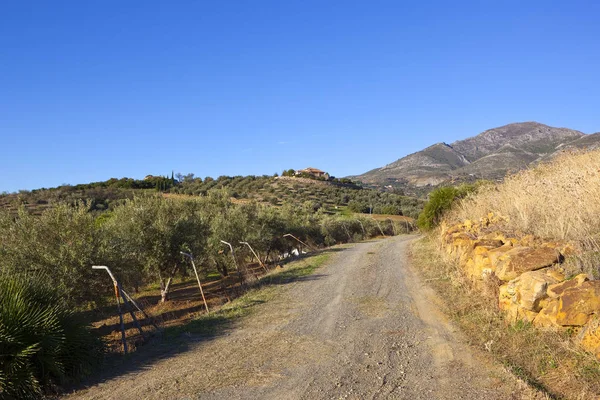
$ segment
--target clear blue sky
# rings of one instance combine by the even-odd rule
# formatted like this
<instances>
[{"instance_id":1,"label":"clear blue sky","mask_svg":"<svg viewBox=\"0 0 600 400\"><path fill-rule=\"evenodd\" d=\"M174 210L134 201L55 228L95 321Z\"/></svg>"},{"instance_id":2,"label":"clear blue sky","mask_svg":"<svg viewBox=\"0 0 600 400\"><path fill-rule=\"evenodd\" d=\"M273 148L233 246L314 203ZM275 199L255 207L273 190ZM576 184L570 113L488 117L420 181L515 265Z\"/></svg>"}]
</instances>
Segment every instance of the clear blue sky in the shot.
<instances>
[{"instance_id":1,"label":"clear blue sky","mask_svg":"<svg viewBox=\"0 0 600 400\"><path fill-rule=\"evenodd\" d=\"M194 173L199 176L270 174L289 168L319 167L337 176L359 174L441 141L452 142L507 123L532 120L592 133L600 130L600 3L596 1L291 1L53 1L0 1L0 133L2 141L0 192L127 177L142 178L147 174Z\"/></svg>"}]
</instances>

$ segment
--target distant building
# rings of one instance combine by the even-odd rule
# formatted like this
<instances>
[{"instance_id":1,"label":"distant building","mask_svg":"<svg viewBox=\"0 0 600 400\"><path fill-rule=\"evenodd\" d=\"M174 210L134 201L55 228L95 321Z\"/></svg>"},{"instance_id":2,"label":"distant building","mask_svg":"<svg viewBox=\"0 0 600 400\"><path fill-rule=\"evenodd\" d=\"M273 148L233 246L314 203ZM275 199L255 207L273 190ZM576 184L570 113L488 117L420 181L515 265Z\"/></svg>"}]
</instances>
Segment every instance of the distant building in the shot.
<instances>
[{"instance_id":1,"label":"distant building","mask_svg":"<svg viewBox=\"0 0 600 400\"><path fill-rule=\"evenodd\" d=\"M311 175L315 177L329 179L329 174L323 171L316 168L315 168L310 167L305 169L296 171L294 175L299 175L306 174Z\"/></svg>"}]
</instances>

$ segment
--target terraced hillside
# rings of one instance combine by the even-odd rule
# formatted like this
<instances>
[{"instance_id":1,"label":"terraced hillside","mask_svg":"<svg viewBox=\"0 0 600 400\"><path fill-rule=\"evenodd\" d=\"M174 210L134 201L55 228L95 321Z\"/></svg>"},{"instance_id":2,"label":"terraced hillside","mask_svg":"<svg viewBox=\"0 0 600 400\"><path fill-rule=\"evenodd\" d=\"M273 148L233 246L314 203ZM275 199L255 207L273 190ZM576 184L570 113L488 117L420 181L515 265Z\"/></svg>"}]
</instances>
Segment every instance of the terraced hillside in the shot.
<instances>
[{"instance_id":1,"label":"terraced hillside","mask_svg":"<svg viewBox=\"0 0 600 400\"><path fill-rule=\"evenodd\" d=\"M321 210L327 213L339 213L348 212L403 215L416 218L422 207L423 201L412 197L404 196L397 192L375 190L362 187L347 180L326 181L292 177L264 176L222 176L215 179L209 177L197 178L190 174L181 180L152 177L156 182L126 178L71 186L67 185L55 188L24 191L17 193L0 195L0 207L9 209L16 212L19 207L23 207L32 213L37 214L56 203L65 202L74 203L78 201L87 201L93 211L100 212L111 209L124 200L145 193L156 193L157 190L171 196L207 196L212 191L226 191L231 198L238 202L255 201L281 207L285 202L315 211Z\"/></svg>"}]
</instances>

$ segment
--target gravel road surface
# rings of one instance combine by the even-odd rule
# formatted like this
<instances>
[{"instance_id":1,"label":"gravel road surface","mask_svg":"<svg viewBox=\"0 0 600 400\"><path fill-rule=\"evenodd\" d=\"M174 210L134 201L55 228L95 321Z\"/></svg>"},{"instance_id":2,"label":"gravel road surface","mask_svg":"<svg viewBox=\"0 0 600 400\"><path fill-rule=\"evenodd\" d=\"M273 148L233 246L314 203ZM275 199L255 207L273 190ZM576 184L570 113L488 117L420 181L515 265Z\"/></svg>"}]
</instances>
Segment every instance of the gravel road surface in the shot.
<instances>
[{"instance_id":1,"label":"gravel road surface","mask_svg":"<svg viewBox=\"0 0 600 400\"><path fill-rule=\"evenodd\" d=\"M274 299L258 306L256 312L245 318L226 335L192 345L186 352L164 357L147 366L73 394L68 398L103 399L395 399L513 399L542 398L488 359L484 353L469 347L436 306L440 300L421 282L408 265L407 248L414 236L402 236L357 244L334 254L326 264L309 277L281 287Z\"/></svg>"}]
</instances>

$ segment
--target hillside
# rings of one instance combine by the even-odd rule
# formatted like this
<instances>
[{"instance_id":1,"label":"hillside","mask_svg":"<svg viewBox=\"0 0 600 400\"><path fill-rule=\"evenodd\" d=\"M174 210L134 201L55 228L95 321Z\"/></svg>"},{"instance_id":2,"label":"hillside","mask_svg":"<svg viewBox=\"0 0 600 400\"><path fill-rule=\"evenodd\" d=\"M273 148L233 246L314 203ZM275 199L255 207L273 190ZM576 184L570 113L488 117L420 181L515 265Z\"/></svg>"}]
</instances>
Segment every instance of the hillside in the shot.
<instances>
[{"instance_id":1,"label":"hillside","mask_svg":"<svg viewBox=\"0 0 600 400\"><path fill-rule=\"evenodd\" d=\"M402 188L408 193L418 194L428 190L432 186L451 181L468 181L478 179L501 179L508 173L518 171L544 159L551 158L562 151L573 149L595 148L600 146L600 133L588 135L578 131L565 128L557 128L534 122L524 122L511 124L485 131L476 136L449 144L439 143L418 152L409 155L383 167L371 170L361 175L350 177L366 184L377 186L387 185Z\"/></svg>"},{"instance_id":2,"label":"hillside","mask_svg":"<svg viewBox=\"0 0 600 400\"><path fill-rule=\"evenodd\" d=\"M19 207L23 207L33 214L40 214L44 210L62 202L73 203L80 201L87 201L92 211L99 212L112 209L126 199L130 199L137 195L160 192L166 195L182 195L191 197L206 196L213 192L224 190L235 201L239 203L252 201L278 206L288 203L300 208L309 208L315 211L320 210L330 214L342 212L347 209L352 212L364 213L405 215L415 219L422 208L422 201L412 197L403 196L396 193L365 188L346 180L323 181L297 177L259 176L221 176L215 179L208 177L202 179L191 174L180 180L162 177L152 177L151 181L126 178L76 185L66 185L55 188L43 189L0 195L0 207L16 212Z\"/></svg>"}]
</instances>

